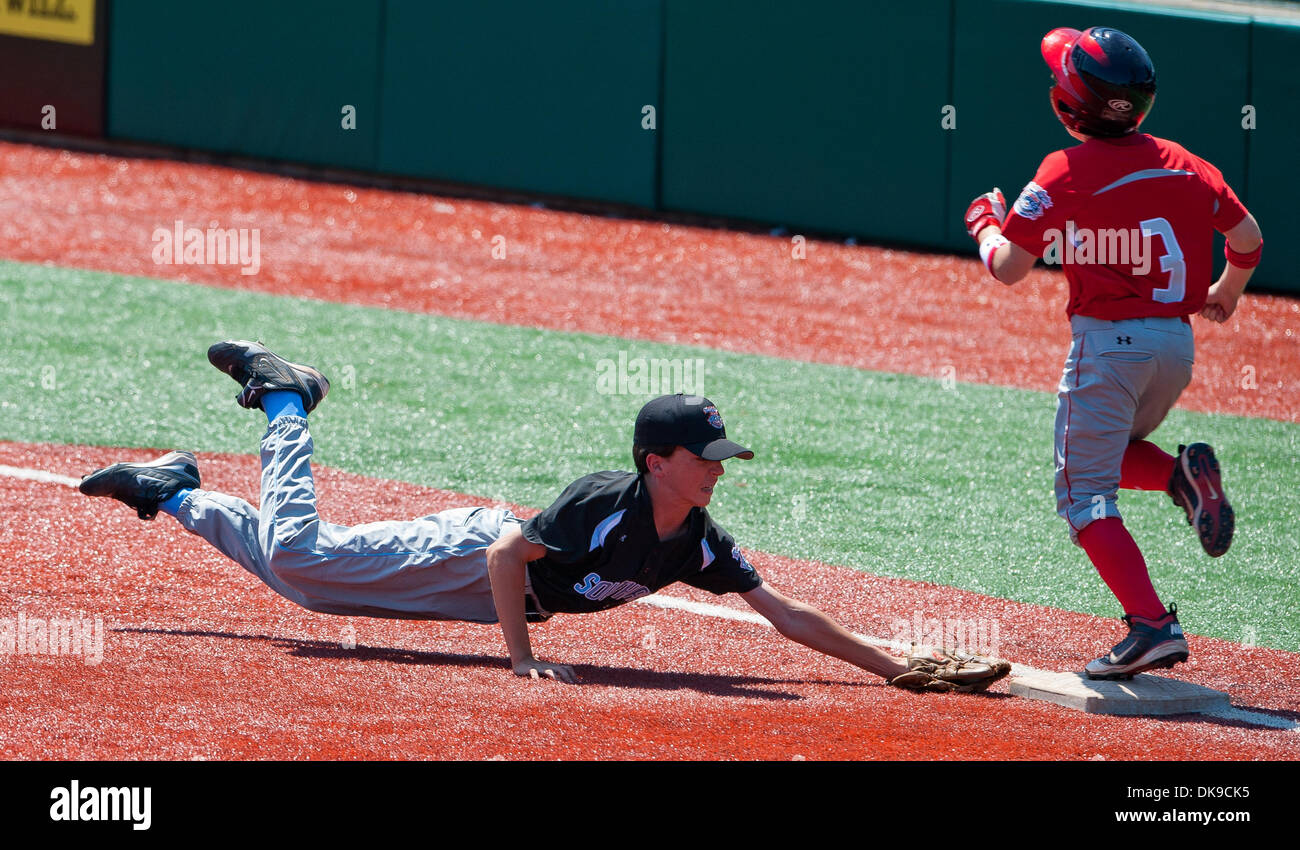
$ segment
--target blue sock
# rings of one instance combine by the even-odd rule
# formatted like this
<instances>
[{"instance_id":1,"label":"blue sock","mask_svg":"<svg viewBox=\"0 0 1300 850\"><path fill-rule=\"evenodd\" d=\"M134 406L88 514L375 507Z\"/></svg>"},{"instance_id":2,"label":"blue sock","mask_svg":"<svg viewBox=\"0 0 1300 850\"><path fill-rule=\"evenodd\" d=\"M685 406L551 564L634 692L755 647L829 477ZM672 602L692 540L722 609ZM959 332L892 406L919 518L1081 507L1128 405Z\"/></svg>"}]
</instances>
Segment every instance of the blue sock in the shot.
<instances>
[{"instance_id":1,"label":"blue sock","mask_svg":"<svg viewBox=\"0 0 1300 850\"><path fill-rule=\"evenodd\" d=\"M306 413L301 396L298 392L291 390L279 390L265 393L261 401L262 407L268 418L268 423L284 415L306 417Z\"/></svg>"},{"instance_id":2,"label":"blue sock","mask_svg":"<svg viewBox=\"0 0 1300 850\"><path fill-rule=\"evenodd\" d=\"M192 491L191 489L181 489L172 496L159 503L158 508L163 512L173 517L176 517L182 503L185 499Z\"/></svg>"}]
</instances>

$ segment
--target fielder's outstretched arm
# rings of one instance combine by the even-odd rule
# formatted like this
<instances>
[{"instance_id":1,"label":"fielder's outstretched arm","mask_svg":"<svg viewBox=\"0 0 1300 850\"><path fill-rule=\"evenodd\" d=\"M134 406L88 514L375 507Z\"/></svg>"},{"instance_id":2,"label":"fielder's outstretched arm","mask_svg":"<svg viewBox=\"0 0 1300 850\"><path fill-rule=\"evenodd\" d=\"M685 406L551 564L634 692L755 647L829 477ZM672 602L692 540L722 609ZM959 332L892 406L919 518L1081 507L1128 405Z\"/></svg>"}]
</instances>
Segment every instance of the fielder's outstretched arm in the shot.
<instances>
[{"instance_id":1,"label":"fielder's outstretched arm","mask_svg":"<svg viewBox=\"0 0 1300 850\"><path fill-rule=\"evenodd\" d=\"M525 573L528 563L545 555L547 547L525 540L518 524L511 524L501 537L488 548L486 558L494 602L509 654L514 674L522 676L536 675L571 683L579 681L571 666L541 662L533 657L529 637L525 606Z\"/></svg>"},{"instance_id":2,"label":"fielder's outstretched arm","mask_svg":"<svg viewBox=\"0 0 1300 850\"><path fill-rule=\"evenodd\" d=\"M840 659L890 680L906 672L908 667L905 661L866 643L836 623L824 613L810 605L788 598L765 583L759 587L740 596L764 617L784 636L818 651Z\"/></svg>"}]
</instances>

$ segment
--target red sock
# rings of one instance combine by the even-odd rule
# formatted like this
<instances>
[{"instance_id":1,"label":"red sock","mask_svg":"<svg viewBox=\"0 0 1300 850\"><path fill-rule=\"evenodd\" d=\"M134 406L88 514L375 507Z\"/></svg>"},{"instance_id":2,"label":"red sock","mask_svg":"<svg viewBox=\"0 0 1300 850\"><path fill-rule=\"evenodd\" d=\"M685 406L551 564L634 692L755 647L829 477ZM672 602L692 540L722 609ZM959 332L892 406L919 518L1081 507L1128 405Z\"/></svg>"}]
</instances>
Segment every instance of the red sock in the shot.
<instances>
[{"instance_id":1,"label":"red sock","mask_svg":"<svg viewBox=\"0 0 1300 850\"><path fill-rule=\"evenodd\" d=\"M1129 443L1123 458L1122 463L1120 488L1128 489L1164 491L1168 489L1169 481L1174 469L1175 458L1162 450L1156 444L1143 440Z\"/></svg>"},{"instance_id":2,"label":"red sock","mask_svg":"<svg viewBox=\"0 0 1300 850\"><path fill-rule=\"evenodd\" d=\"M1104 581L1116 597L1126 613L1157 621L1165 615L1165 610L1152 586L1144 558L1132 537L1118 517L1109 517L1092 522L1078 534L1078 539Z\"/></svg>"}]
</instances>

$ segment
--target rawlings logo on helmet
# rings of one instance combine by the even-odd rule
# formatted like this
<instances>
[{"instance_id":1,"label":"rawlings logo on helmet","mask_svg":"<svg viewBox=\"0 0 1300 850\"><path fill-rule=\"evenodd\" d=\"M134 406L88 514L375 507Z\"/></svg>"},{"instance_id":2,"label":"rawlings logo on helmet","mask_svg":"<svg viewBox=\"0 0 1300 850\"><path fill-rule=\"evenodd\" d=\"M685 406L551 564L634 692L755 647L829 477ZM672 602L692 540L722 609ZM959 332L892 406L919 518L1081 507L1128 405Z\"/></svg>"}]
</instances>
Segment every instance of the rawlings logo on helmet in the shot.
<instances>
[{"instance_id":1,"label":"rawlings logo on helmet","mask_svg":"<svg viewBox=\"0 0 1300 850\"><path fill-rule=\"evenodd\" d=\"M1119 137L1135 133L1152 106L1156 92L1156 79L1154 67L1148 54L1131 36L1109 27L1093 27L1081 32L1071 28L1057 28L1046 34L1041 45L1042 56L1053 76L1051 95L1052 107L1058 118L1068 129L1097 137Z\"/></svg>"},{"instance_id":2,"label":"rawlings logo on helmet","mask_svg":"<svg viewBox=\"0 0 1300 850\"><path fill-rule=\"evenodd\" d=\"M1054 205L1048 192L1036 183L1031 181L1025 187L1013 206L1014 212L1027 220L1035 220L1041 217L1045 211Z\"/></svg>"}]
</instances>

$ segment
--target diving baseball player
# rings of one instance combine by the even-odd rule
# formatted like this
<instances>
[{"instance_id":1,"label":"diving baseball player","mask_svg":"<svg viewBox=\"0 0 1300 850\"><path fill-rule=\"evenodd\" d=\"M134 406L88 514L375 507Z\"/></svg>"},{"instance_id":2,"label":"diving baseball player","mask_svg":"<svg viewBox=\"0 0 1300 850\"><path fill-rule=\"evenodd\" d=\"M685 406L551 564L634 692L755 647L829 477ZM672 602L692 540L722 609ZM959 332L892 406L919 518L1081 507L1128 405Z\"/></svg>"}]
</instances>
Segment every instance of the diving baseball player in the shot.
<instances>
[{"instance_id":1,"label":"diving baseball player","mask_svg":"<svg viewBox=\"0 0 1300 850\"><path fill-rule=\"evenodd\" d=\"M966 224L991 275L1009 285L1023 279L1038 257L1053 256L1063 265L1069 288L1068 313L1073 339L1059 388L1055 432L1057 510L1123 608L1129 635L1107 654L1085 665L1087 676L1100 679L1128 678L1142 671L1186 661L1189 652L1173 604L1166 610L1153 588L1143 556L1123 522L1117 503L1118 488L1166 491L1187 516L1209 556L1223 556L1231 543L1235 522L1212 447L1200 442L1181 446L1173 457L1146 439L1162 421L1191 379L1194 356L1191 314L1222 323L1232 315L1261 255L1262 237L1257 224L1215 167L1173 142L1137 132L1156 95L1156 78L1150 58L1135 40L1114 28L1096 27L1083 31L1060 27L1045 35L1040 50L1054 78L1050 101L1058 118L1079 145L1048 155L1008 212L999 189L976 198L967 210ZM1226 234L1226 266L1211 285L1213 231Z\"/></svg>"},{"instance_id":2,"label":"diving baseball player","mask_svg":"<svg viewBox=\"0 0 1300 850\"><path fill-rule=\"evenodd\" d=\"M264 410L269 424L261 445L261 506L202 488L195 455L176 451L149 463L118 463L86 476L79 487L87 495L113 497L136 509L142 520L167 512L287 599L313 611L344 615L499 623L515 674L576 682L573 667L539 661L533 653L527 624L558 614L596 612L624 604L679 581L718 594L737 593L788 638L884 677L891 684L911 689L978 691L1010 672L1007 662L948 654L894 657L858 638L809 605L790 599L762 581L731 537L706 512L727 458L752 459L752 451L728 439L720 412L707 398L679 394L654 399L643 406L635 422L633 455L637 473L602 471L577 479L545 510L525 523L506 510L477 507L459 508L408 521L389 521L344 528L319 518L310 463L313 447L306 417L328 393L329 381L316 369L288 362L256 343L238 341L213 344L208 359L240 384L239 405Z\"/></svg>"}]
</instances>

